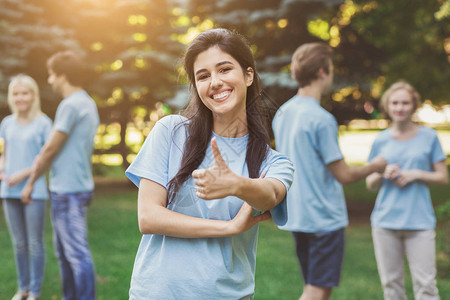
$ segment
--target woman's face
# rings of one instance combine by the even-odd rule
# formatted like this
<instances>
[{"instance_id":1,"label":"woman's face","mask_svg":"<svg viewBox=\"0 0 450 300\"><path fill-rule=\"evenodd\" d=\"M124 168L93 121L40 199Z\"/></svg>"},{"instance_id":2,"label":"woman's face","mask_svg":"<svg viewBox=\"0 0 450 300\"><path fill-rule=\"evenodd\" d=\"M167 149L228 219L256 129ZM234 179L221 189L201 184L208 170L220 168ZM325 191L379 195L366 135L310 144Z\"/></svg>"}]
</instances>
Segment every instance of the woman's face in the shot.
<instances>
[{"instance_id":1,"label":"woman's face","mask_svg":"<svg viewBox=\"0 0 450 300\"><path fill-rule=\"evenodd\" d=\"M400 89L393 92L390 97L388 101L388 114L390 118L391 118L393 122L401 122L410 121L413 113L415 109L413 100L411 94L407 91L403 89Z\"/></svg>"},{"instance_id":2,"label":"woman's face","mask_svg":"<svg viewBox=\"0 0 450 300\"><path fill-rule=\"evenodd\" d=\"M13 87L12 98L13 96L13 101L19 113L26 113L30 111L32 104L34 100L34 92L27 87L21 84L18 84Z\"/></svg>"},{"instance_id":3,"label":"woman's face","mask_svg":"<svg viewBox=\"0 0 450 300\"><path fill-rule=\"evenodd\" d=\"M217 46L213 46L198 55L194 63L193 67L195 79L195 84L198 94L204 105L210 109L213 113L213 117L228 118L233 119L245 113L247 89L252 83L254 72L250 67L244 72L237 60L227 53L223 51Z\"/></svg>"}]
</instances>

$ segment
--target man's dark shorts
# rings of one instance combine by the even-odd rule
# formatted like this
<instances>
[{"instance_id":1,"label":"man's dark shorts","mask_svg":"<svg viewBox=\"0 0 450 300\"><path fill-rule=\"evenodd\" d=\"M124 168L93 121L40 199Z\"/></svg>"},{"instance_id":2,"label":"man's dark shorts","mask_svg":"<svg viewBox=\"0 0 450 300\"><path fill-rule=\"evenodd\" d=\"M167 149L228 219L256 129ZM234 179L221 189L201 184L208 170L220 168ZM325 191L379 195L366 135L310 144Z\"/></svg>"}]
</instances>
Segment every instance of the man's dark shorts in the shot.
<instances>
[{"instance_id":1,"label":"man's dark shorts","mask_svg":"<svg viewBox=\"0 0 450 300\"><path fill-rule=\"evenodd\" d=\"M292 232L296 245L296 252L302 272L305 284L321 287L335 287L339 285L344 252L345 235L345 231L343 228L335 231L311 233L299 232Z\"/></svg>"}]
</instances>

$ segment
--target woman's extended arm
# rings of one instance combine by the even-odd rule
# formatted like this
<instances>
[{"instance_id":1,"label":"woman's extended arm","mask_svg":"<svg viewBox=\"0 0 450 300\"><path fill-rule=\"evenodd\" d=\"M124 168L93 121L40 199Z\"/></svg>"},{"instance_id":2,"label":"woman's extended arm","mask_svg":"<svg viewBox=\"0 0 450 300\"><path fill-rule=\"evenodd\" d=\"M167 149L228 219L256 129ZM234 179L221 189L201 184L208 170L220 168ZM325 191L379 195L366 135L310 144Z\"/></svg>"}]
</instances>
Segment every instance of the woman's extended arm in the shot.
<instances>
[{"instance_id":1,"label":"woman's extended arm","mask_svg":"<svg viewBox=\"0 0 450 300\"><path fill-rule=\"evenodd\" d=\"M215 162L213 168L196 170L192 174L197 190L197 197L208 200L223 198L227 196L235 196L247 202L251 206L260 211L266 211L271 209L283 200L286 194L286 188L282 182L273 178L256 178L252 179L235 174L230 170L221 155L217 143L216 138L213 138L211 142L212 151Z\"/></svg>"},{"instance_id":2,"label":"woman's extended arm","mask_svg":"<svg viewBox=\"0 0 450 300\"><path fill-rule=\"evenodd\" d=\"M258 216L252 216L252 208L248 204L244 203L240 210L233 220L227 221L206 219L189 216L166 209L167 190L159 184L147 179L143 178L140 181L138 199L138 222L141 233L146 234L155 234L166 235L175 237L190 238L221 237L236 235L249 229L259 222L270 218L270 214L266 213Z\"/></svg>"},{"instance_id":3,"label":"woman's extended arm","mask_svg":"<svg viewBox=\"0 0 450 300\"><path fill-rule=\"evenodd\" d=\"M17 172L13 174L7 178L8 186L11 186L9 187L16 185L21 182L28 178L31 174L32 172L32 168L30 167Z\"/></svg>"},{"instance_id":4,"label":"woman's extended arm","mask_svg":"<svg viewBox=\"0 0 450 300\"><path fill-rule=\"evenodd\" d=\"M386 166L384 171L383 173L375 172L371 174L366 177L366 186L369 190L374 192L378 190L381 186L383 182L383 178L391 180L393 180L399 176L399 165L397 164L391 164Z\"/></svg>"}]
</instances>

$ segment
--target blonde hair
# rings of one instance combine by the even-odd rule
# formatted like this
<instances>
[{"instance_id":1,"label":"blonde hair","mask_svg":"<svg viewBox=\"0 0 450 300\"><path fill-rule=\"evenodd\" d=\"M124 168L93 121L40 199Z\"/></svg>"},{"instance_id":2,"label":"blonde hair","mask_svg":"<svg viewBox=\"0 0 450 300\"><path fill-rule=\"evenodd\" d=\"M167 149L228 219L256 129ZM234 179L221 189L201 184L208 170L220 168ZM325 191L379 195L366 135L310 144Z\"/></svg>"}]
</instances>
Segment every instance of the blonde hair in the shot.
<instances>
[{"instance_id":1,"label":"blonde hair","mask_svg":"<svg viewBox=\"0 0 450 300\"><path fill-rule=\"evenodd\" d=\"M40 104L40 100L39 89L37 84L35 80L31 77L24 74L20 74L13 77L10 82L8 89L8 104L11 111L16 117L18 113L16 104L14 103L13 96L13 90L16 86L21 85L27 88L31 91L34 96L33 102L32 102L30 110L27 117L31 120L38 116L42 114Z\"/></svg>"},{"instance_id":2,"label":"blonde hair","mask_svg":"<svg viewBox=\"0 0 450 300\"><path fill-rule=\"evenodd\" d=\"M414 107L413 114L421 104L421 99L420 95L414 87L406 81L404 80L398 80L389 87L384 93L380 101L380 110L385 113L388 118L388 108L389 100L392 95L395 91L402 90L404 90L409 93L412 99Z\"/></svg>"}]
</instances>

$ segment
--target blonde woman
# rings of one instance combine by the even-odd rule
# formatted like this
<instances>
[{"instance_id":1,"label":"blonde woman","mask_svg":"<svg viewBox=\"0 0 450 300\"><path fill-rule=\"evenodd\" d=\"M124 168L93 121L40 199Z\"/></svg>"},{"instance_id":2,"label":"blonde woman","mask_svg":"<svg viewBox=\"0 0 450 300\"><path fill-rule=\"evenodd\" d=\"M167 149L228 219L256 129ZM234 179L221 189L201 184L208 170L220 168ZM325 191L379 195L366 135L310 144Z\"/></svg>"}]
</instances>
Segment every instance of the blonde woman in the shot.
<instances>
[{"instance_id":1,"label":"blonde woman","mask_svg":"<svg viewBox=\"0 0 450 300\"><path fill-rule=\"evenodd\" d=\"M50 134L51 126L51 120L41 112L40 105L39 89L34 79L26 75L18 75L11 80L8 90L8 103L12 113L3 119L0 126L0 136L4 141L4 151L0 159L1 183L1 195L7 224L10 232L14 250L17 270L19 290L13 297L12 300L28 299L27 300L39 299L45 264L45 253L43 239L45 206L48 195L46 182L44 175L35 183L31 202L21 202L21 192L31 171L32 164Z\"/></svg>"},{"instance_id":2,"label":"blonde woman","mask_svg":"<svg viewBox=\"0 0 450 300\"><path fill-rule=\"evenodd\" d=\"M448 181L447 167L445 162L446 156L442 149L435 131L429 128L417 125L411 118L420 104L420 97L417 91L409 84L403 81L397 81L386 91L381 100L381 107L392 121L389 128L379 133L372 147L369 160L381 154L389 162L383 174L375 173L368 176L366 180L367 187L371 190L379 190L374 209L371 216L372 233L378 269L386 300L401 300L406 299L404 283L404 259L406 254L413 282L415 299L440 299L436 285L435 240L435 227L436 221L430 197L428 185L433 184L445 185Z\"/></svg>"}]
</instances>

